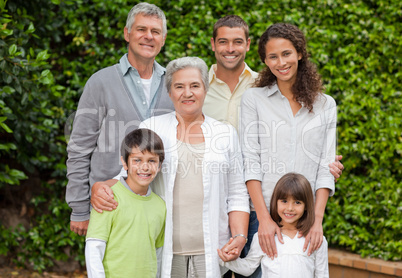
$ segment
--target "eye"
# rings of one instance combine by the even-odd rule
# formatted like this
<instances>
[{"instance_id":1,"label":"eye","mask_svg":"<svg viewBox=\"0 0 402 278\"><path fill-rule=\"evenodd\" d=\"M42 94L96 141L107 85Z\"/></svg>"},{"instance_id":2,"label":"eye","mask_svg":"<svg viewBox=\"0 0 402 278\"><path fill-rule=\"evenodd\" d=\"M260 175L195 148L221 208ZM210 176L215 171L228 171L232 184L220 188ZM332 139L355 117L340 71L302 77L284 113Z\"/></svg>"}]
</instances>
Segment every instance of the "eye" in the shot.
<instances>
[{"instance_id":1,"label":"eye","mask_svg":"<svg viewBox=\"0 0 402 278\"><path fill-rule=\"evenodd\" d=\"M298 200L296 201L295 202L295 203L300 205L304 203L303 202Z\"/></svg>"},{"instance_id":2,"label":"eye","mask_svg":"<svg viewBox=\"0 0 402 278\"><path fill-rule=\"evenodd\" d=\"M287 203L287 201L288 200L284 199L279 200L283 203Z\"/></svg>"},{"instance_id":3,"label":"eye","mask_svg":"<svg viewBox=\"0 0 402 278\"><path fill-rule=\"evenodd\" d=\"M268 56L268 59L276 59L276 56Z\"/></svg>"}]
</instances>

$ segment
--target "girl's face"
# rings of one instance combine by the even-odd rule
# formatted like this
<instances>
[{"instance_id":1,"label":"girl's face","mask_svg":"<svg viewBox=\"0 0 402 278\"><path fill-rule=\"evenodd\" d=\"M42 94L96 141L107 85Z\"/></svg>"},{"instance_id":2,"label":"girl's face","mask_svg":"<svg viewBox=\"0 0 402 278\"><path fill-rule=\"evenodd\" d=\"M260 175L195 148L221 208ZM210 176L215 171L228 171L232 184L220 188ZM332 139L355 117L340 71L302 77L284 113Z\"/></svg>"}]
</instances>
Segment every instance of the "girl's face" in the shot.
<instances>
[{"instance_id":1,"label":"girl's face","mask_svg":"<svg viewBox=\"0 0 402 278\"><path fill-rule=\"evenodd\" d=\"M265 45L266 54L265 63L270 69L272 73L276 76L278 85L283 84L288 84L293 85L294 81L295 83L298 67L298 62L303 56L297 52L291 41L283 38L271 38Z\"/></svg>"},{"instance_id":2,"label":"girl's face","mask_svg":"<svg viewBox=\"0 0 402 278\"><path fill-rule=\"evenodd\" d=\"M281 219L282 219L281 223L283 226L283 228L295 228L299 219L303 216L305 209L305 203L299 200L295 200L292 196L289 196L285 199L278 199L277 202L277 207L278 213Z\"/></svg>"}]
</instances>

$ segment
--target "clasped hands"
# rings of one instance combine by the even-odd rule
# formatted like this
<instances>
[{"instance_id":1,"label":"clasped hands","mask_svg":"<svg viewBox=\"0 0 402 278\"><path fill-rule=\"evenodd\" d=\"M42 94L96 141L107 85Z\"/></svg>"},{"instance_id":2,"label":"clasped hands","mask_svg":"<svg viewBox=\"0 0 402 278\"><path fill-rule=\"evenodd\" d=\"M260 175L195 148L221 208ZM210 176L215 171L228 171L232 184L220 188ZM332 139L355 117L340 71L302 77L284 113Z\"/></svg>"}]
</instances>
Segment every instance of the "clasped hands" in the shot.
<instances>
[{"instance_id":1,"label":"clasped hands","mask_svg":"<svg viewBox=\"0 0 402 278\"><path fill-rule=\"evenodd\" d=\"M232 236L229 240L221 249L217 249L218 254L224 263L225 262L236 260L238 258L246 243L246 239L243 237L238 236L240 237L238 237L233 238Z\"/></svg>"}]
</instances>

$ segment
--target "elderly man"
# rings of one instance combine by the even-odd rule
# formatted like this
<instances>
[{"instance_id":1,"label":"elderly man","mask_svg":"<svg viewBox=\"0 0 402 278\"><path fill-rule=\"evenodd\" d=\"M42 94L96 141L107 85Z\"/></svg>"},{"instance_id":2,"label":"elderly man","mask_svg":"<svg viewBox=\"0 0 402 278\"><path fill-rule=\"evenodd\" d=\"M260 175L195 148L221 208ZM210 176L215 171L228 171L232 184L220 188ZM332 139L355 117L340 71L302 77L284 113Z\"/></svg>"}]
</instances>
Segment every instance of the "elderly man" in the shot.
<instances>
[{"instance_id":1,"label":"elderly man","mask_svg":"<svg viewBox=\"0 0 402 278\"><path fill-rule=\"evenodd\" d=\"M118 174L121 168L119 157L120 144L125 135L138 127L139 123L152 116L166 113L173 110L173 106L164 86L165 68L159 65L155 60L165 42L167 33L166 18L162 10L153 4L139 3L132 8L128 15L126 25L124 29L124 37L128 45L128 53L121 58L119 63L96 72L87 82L79 102L68 147L67 174L68 182L66 194L66 201L72 209L70 229L80 235L85 235L88 227L90 212L90 189L95 182L106 180Z\"/></svg>"}]
</instances>

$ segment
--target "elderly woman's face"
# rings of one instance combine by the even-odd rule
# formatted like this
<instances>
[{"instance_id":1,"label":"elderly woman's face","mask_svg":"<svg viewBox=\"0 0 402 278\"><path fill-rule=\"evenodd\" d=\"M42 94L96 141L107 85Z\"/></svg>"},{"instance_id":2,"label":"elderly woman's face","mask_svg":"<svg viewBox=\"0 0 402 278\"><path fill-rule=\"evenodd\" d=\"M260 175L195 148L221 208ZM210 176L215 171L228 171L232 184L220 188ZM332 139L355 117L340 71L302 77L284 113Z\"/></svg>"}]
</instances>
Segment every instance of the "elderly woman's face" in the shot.
<instances>
[{"instance_id":1,"label":"elderly woman's face","mask_svg":"<svg viewBox=\"0 0 402 278\"><path fill-rule=\"evenodd\" d=\"M192 116L196 117L202 115L202 108L206 94L206 92L202 80L200 71L196 68L186 68L175 72L172 76L172 83L169 95L174 105L176 111L179 115L186 116Z\"/></svg>"}]
</instances>

